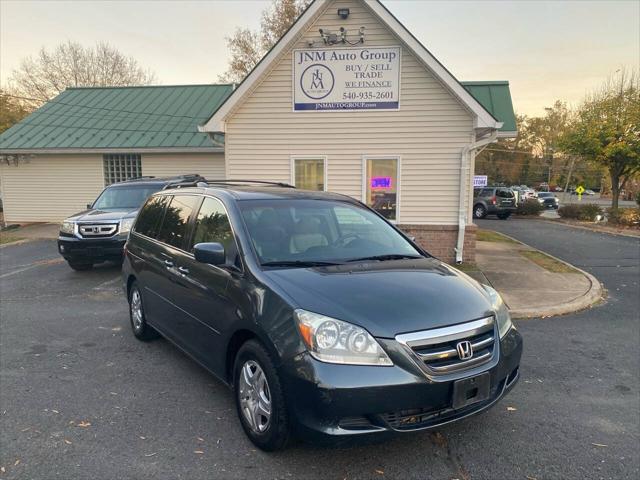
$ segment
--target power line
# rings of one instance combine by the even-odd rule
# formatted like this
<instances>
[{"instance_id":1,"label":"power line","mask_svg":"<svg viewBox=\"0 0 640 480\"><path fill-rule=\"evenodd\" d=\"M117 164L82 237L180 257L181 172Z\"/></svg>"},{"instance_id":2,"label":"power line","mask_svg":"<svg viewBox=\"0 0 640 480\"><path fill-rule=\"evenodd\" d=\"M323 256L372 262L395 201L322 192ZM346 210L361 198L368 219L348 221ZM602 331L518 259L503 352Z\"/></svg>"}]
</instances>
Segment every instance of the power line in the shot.
<instances>
[{"instance_id":1,"label":"power line","mask_svg":"<svg viewBox=\"0 0 640 480\"><path fill-rule=\"evenodd\" d=\"M45 115L63 119L77 119L72 122L81 121L99 123L118 122L121 124L126 122L135 124L140 122L138 117L127 114L119 116L115 115L106 115L96 116L90 113L82 114L61 113L49 112L39 112L39 115ZM182 127L189 126L187 121L176 119L164 119L162 120L156 119L144 120L146 122L153 122L154 125L166 128ZM69 128L76 128L76 125L53 124L42 124L45 125ZM22 122L22 125L37 123L27 121Z\"/></svg>"},{"instance_id":2,"label":"power line","mask_svg":"<svg viewBox=\"0 0 640 480\"><path fill-rule=\"evenodd\" d=\"M536 157L532 152L528 151L515 150L499 149L492 148L486 147L483 151L503 152L504 153L520 153L529 155L533 156L537 158L542 158L540 157Z\"/></svg>"},{"instance_id":3,"label":"power line","mask_svg":"<svg viewBox=\"0 0 640 480\"><path fill-rule=\"evenodd\" d=\"M165 113L144 112L115 109L111 108L74 104L68 103L58 100L49 100L41 107L38 110L42 109L46 107L48 108L52 105L62 105L77 108L82 108L107 111L121 113L125 113L137 115L142 115L165 116L175 118L180 118L194 120L205 120L209 118L210 114L194 117L195 116L177 115ZM18 99L41 102L43 100L39 99L3 93L2 95Z\"/></svg>"},{"instance_id":4,"label":"power line","mask_svg":"<svg viewBox=\"0 0 640 480\"><path fill-rule=\"evenodd\" d=\"M195 129L191 131L160 130L145 130L123 129L116 128L94 127L88 127L73 125L47 124L32 122L23 122L19 125L26 125L51 128L67 128L72 129L93 130L107 133L112 131L132 133L132 134L139 133L158 133L174 134L172 133L181 134L195 134L200 133ZM19 134L19 130L14 133L9 137Z\"/></svg>"}]
</instances>

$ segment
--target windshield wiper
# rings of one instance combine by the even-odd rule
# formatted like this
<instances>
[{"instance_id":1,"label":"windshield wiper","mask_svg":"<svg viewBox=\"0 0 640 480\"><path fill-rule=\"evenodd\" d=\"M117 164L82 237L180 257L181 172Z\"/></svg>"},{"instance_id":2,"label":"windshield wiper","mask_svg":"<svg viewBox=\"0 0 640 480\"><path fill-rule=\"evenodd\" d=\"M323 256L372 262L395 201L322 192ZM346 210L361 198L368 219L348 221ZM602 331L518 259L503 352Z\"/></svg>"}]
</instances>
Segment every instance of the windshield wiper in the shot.
<instances>
[{"instance_id":1,"label":"windshield wiper","mask_svg":"<svg viewBox=\"0 0 640 480\"><path fill-rule=\"evenodd\" d=\"M302 268L306 267L327 266L341 265L341 262L319 261L313 261L293 260L291 261L272 261L261 263L261 266L272 267L298 267Z\"/></svg>"},{"instance_id":2,"label":"windshield wiper","mask_svg":"<svg viewBox=\"0 0 640 480\"><path fill-rule=\"evenodd\" d=\"M380 255L365 257L358 258L347 260L348 263L355 262L372 260L383 261L391 260L408 259L415 259L424 258L421 256L405 254L383 254L385 255Z\"/></svg>"}]
</instances>

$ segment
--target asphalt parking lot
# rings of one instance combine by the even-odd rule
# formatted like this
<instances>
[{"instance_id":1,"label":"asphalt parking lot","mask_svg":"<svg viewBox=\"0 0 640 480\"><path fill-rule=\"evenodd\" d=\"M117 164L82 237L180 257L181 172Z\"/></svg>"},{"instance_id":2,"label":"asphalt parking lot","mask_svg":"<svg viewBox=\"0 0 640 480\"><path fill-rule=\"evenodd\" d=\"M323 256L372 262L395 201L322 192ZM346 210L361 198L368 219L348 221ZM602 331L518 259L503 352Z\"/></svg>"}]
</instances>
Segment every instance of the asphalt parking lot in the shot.
<instances>
[{"instance_id":1,"label":"asphalt parking lot","mask_svg":"<svg viewBox=\"0 0 640 480\"><path fill-rule=\"evenodd\" d=\"M118 268L109 265L81 273L70 270L57 255L54 241L39 241L2 248L0 254L0 478L66 479L259 478L412 478L459 479L638 478L640 445L639 380L640 244L637 239L600 234L542 222L482 220L481 227L499 229L584 268L603 281L610 294L607 303L580 313L557 318L524 320L518 324L525 340L521 382L510 395L487 413L435 431L407 434L377 444L330 448L298 443L282 453L268 454L256 450L243 434L236 416L232 396L226 388L165 340L142 344L130 334L126 304L120 289Z\"/></svg>"}]
</instances>

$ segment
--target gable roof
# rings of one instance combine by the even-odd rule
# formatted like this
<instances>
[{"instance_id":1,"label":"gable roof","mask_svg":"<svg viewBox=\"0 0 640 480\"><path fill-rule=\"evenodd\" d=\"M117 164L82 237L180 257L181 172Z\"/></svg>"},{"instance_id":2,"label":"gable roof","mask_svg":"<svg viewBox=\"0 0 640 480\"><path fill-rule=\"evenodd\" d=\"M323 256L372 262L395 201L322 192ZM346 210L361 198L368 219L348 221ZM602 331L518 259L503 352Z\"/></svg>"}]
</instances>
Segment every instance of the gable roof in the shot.
<instances>
[{"instance_id":1,"label":"gable roof","mask_svg":"<svg viewBox=\"0 0 640 480\"><path fill-rule=\"evenodd\" d=\"M173 86L109 87L69 88L17 124L0 134L0 153L28 153L32 151L56 153L130 150L141 151L223 151L223 147L214 143L207 134L198 132L197 126L208 118L223 102L233 90L232 85L185 85Z\"/></svg>"},{"instance_id":2,"label":"gable roof","mask_svg":"<svg viewBox=\"0 0 640 480\"><path fill-rule=\"evenodd\" d=\"M498 120L477 100L462 85L390 12L379 0L359 0L385 25L394 32L413 53L474 116L474 127L485 129L498 129L502 127L502 123ZM277 60L282 53L293 46L294 42L310 25L331 0L314 0L267 54L260 61L204 125L199 126L199 130L205 132L224 132L226 117L268 70L270 65Z\"/></svg>"},{"instance_id":3,"label":"gable roof","mask_svg":"<svg viewBox=\"0 0 640 480\"><path fill-rule=\"evenodd\" d=\"M498 132L498 137L514 137L517 133L516 119L513 107L508 81L471 81L467 82L463 81L461 83L467 91L485 107L493 116L501 121L503 125Z\"/></svg>"}]
</instances>

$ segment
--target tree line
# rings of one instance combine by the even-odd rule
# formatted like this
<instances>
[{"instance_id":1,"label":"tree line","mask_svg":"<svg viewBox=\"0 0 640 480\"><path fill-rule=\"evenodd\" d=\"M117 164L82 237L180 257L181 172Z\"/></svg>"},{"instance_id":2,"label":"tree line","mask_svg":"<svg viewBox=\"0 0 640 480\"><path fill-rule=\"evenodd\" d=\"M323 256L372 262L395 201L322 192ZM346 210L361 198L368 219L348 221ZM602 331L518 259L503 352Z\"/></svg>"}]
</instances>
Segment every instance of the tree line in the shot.
<instances>
[{"instance_id":1,"label":"tree line","mask_svg":"<svg viewBox=\"0 0 640 480\"><path fill-rule=\"evenodd\" d=\"M590 94L574 109L569 108L565 102L557 101L540 117L517 116L518 135L515 139L502 140L486 148L476 159L476 174L486 174L492 183L535 186L546 184L550 187L558 186L564 190L580 184L587 188L595 188L611 194L613 208L617 208L619 196L624 191L626 198L634 198L640 190L640 93L638 71L621 68Z\"/></svg>"}]
</instances>

